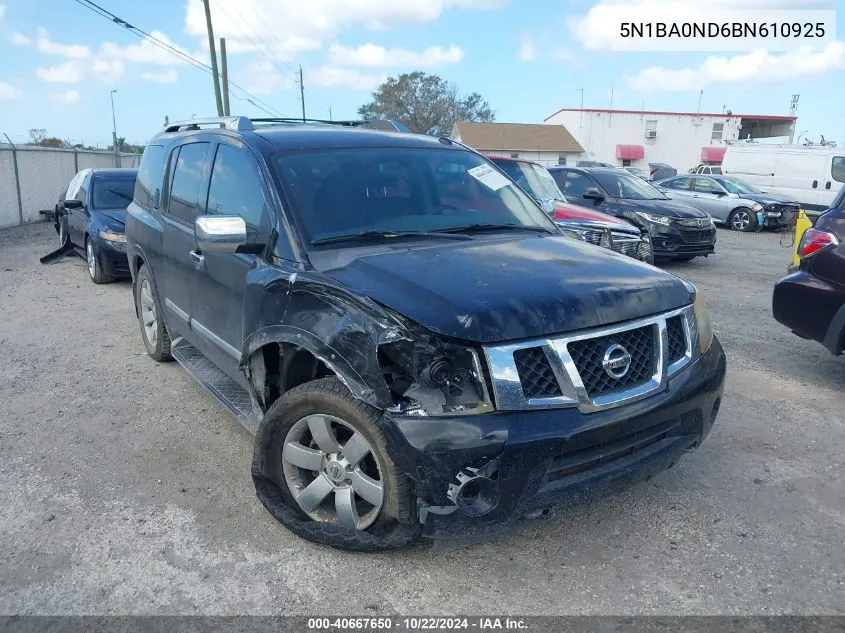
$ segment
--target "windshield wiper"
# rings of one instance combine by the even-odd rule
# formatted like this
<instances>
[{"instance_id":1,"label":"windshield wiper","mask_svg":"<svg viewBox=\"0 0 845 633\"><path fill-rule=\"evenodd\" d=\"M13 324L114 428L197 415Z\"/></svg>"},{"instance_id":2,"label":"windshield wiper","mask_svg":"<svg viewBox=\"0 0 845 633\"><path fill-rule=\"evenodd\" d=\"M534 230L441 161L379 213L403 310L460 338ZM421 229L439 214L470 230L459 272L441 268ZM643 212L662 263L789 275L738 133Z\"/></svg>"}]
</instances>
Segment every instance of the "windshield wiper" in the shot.
<instances>
[{"instance_id":1,"label":"windshield wiper","mask_svg":"<svg viewBox=\"0 0 845 633\"><path fill-rule=\"evenodd\" d=\"M530 226L514 224L506 224L478 223L470 225L451 228L438 230L437 233L457 233L481 231L513 230L530 231L541 231L551 233L548 229L538 226Z\"/></svg>"},{"instance_id":2,"label":"windshield wiper","mask_svg":"<svg viewBox=\"0 0 845 633\"><path fill-rule=\"evenodd\" d=\"M431 237L444 239L463 240L472 239L467 236L457 235L449 235L442 232L396 231L369 230L355 234L349 234L333 236L312 240L311 243L314 246L346 242L370 240L391 239L413 237L419 237L426 238Z\"/></svg>"}]
</instances>

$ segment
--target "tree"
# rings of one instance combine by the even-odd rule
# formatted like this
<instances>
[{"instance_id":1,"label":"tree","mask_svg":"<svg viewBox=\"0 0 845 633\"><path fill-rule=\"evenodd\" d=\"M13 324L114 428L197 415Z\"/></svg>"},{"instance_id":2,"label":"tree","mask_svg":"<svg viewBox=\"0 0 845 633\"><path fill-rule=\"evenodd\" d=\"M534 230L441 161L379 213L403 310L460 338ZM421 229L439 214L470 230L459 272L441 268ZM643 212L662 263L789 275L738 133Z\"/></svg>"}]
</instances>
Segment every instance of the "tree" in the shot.
<instances>
[{"instance_id":1,"label":"tree","mask_svg":"<svg viewBox=\"0 0 845 633\"><path fill-rule=\"evenodd\" d=\"M415 132L440 136L448 136L451 132L454 123L461 121L490 122L495 120L495 114L487 102L477 92L462 96L455 86L436 75L417 71L389 78L373 92L371 102L360 107L357 114L365 119L389 118L397 120L406 125Z\"/></svg>"},{"instance_id":2,"label":"tree","mask_svg":"<svg viewBox=\"0 0 845 633\"><path fill-rule=\"evenodd\" d=\"M39 145L46 137L46 129L42 128L29 129L29 133L33 144Z\"/></svg>"}]
</instances>

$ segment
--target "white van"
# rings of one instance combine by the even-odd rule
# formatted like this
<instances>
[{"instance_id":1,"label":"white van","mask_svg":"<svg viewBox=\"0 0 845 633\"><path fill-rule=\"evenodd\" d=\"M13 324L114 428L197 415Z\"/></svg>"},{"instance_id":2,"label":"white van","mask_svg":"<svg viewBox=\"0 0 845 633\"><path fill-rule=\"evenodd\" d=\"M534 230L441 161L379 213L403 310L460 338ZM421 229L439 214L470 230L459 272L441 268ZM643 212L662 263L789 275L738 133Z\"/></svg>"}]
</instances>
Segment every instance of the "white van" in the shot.
<instances>
[{"instance_id":1,"label":"white van","mask_svg":"<svg viewBox=\"0 0 845 633\"><path fill-rule=\"evenodd\" d=\"M827 146L815 146L737 143L728 145L722 164L722 170L725 175L737 177L755 186L764 192L787 195L797 200L805 211L815 214L829 207L845 180L845 149Z\"/></svg>"}]
</instances>

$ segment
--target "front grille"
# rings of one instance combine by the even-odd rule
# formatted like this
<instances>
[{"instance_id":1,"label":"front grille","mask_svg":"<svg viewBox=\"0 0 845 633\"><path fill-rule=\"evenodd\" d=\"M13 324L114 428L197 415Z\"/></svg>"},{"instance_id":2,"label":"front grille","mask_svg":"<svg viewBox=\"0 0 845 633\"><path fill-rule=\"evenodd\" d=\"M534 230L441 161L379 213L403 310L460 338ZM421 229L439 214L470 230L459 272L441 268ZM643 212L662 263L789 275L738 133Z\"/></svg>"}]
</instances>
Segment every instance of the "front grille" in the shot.
<instances>
[{"instance_id":1,"label":"front grille","mask_svg":"<svg viewBox=\"0 0 845 633\"><path fill-rule=\"evenodd\" d=\"M715 237L715 228L696 229L688 228L679 228L682 237L684 242L690 244L697 244L714 242Z\"/></svg>"},{"instance_id":2,"label":"front grille","mask_svg":"<svg viewBox=\"0 0 845 633\"><path fill-rule=\"evenodd\" d=\"M521 385L526 399L560 397L562 393L555 377L548 359L542 347L532 347L514 351L513 355Z\"/></svg>"},{"instance_id":3,"label":"front grille","mask_svg":"<svg viewBox=\"0 0 845 633\"><path fill-rule=\"evenodd\" d=\"M683 358L686 353L686 339L683 326L682 317L678 315L667 320L668 348L669 365Z\"/></svg>"},{"instance_id":4,"label":"front grille","mask_svg":"<svg viewBox=\"0 0 845 633\"><path fill-rule=\"evenodd\" d=\"M613 250L630 257L636 257L640 241L639 237L633 237L628 233L612 231L611 233L613 241ZM601 241L605 231L597 230L588 230L583 233L585 241L594 245L601 245Z\"/></svg>"},{"instance_id":5,"label":"front grille","mask_svg":"<svg viewBox=\"0 0 845 633\"><path fill-rule=\"evenodd\" d=\"M653 324L643 327L600 337L569 342L568 350L588 394L592 398L608 394L620 390L635 387L649 381L654 375L656 363L656 328ZM614 378L603 367L604 355L613 344L621 345L630 354L631 360L627 373L621 378Z\"/></svg>"},{"instance_id":6,"label":"front grille","mask_svg":"<svg viewBox=\"0 0 845 633\"><path fill-rule=\"evenodd\" d=\"M634 456L653 445L671 438L677 438L685 434L683 419L675 418L662 423L632 432L627 424L601 428L601 435L586 433L581 436L575 436L572 441L574 450L554 458L549 464L546 471L546 483L555 482L611 463L624 458Z\"/></svg>"}]
</instances>

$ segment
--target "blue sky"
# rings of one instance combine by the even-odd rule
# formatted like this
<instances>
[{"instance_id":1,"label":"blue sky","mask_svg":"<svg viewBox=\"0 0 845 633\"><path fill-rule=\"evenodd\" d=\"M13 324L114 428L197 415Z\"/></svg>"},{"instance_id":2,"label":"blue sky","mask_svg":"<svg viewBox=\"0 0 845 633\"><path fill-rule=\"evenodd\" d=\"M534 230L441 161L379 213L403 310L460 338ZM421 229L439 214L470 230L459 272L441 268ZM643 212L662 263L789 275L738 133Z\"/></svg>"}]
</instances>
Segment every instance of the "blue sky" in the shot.
<instances>
[{"instance_id":1,"label":"blue sky","mask_svg":"<svg viewBox=\"0 0 845 633\"><path fill-rule=\"evenodd\" d=\"M304 69L307 115L321 118L354 118L357 107L368 100L372 88L388 75L419 69L440 74L464 92L478 91L490 102L500 122L540 122L561 107L578 107L583 87L585 107L608 108L612 99L615 108L696 111L702 88L701 111L788 115L791 94L800 93L797 131L845 143L845 44L840 38L797 52L758 51L698 52L612 52L600 43L606 25L598 18L620 0L414 0L211 0L216 36L227 35L231 79L284 115L300 116L299 91L292 76L300 63ZM0 131L16 141L27 141L30 128L46 128L48 134L87 144L109 144L111 136L110 90L115 88L118 134L140 144L160 130L165 114L173 120L215 113L211 76L172 57L71 0L0 0ZM146 0L142 2L99 0L99 5L208 64L201 0ZM808 0L731 2L715 0L715 6L759 8L762 20L774 9L840 8L841 2ZM675 0L628 0L644 18L665 15L683 4ZM232 98L232 113L259 116L265 114L244 99ZM837 31L845 34L838 16Z\"/></svg>"}]
</instances>

